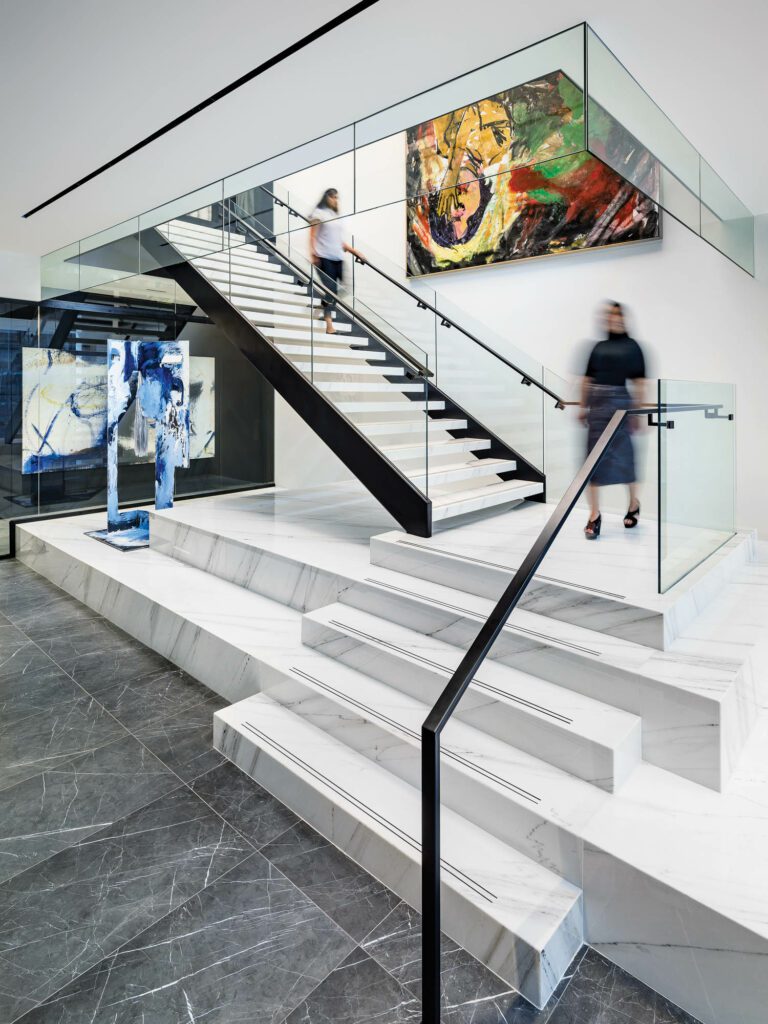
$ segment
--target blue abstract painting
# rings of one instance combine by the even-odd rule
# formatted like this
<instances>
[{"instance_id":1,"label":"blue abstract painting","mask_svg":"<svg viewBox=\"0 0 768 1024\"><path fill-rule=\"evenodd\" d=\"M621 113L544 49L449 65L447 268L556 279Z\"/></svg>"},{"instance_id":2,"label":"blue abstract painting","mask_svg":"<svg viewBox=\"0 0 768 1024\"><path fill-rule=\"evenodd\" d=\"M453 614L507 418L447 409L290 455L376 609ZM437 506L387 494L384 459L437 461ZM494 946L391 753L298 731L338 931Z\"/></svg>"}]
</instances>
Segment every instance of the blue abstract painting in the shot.
<instances>
[{"instance_id":1,"label":"blue abstract painting","mask_svg":"<svg viewBox=\"0 0 768 1024\"><path fill-rule=\"evenodd\" d=\"M107 368L105 354L96 352L74 352L55 349L24 348L22 354L22 474L99 468L106 466L107 394ZM213 458L216 452L216 398L215 357L191 356L189 361L190 459ZM121 465L152 462L155 452L154 426L136 418L136 404L132 403L121 420L118 433L119 461Z\"/></svg>"},{"instance_id":2,"label":"blue abstract painting","mask_svg":"<svg viewBox=\"0 0 768 1024\"><path fill-rule=\"evenodd\" d=\"M104 464L104 444L107 415L107 383L103 356L64 352L56 349L23 348L22 353L22 472L26 474L67 469L83 469Z\"/></svg>"},{"instance_id":3,"label":"blue abstract painting","mask_svg":"<svg viewBox=\"0 0 768 1024\"><path fill-rule=\"evenodd\" d=\"M109 340L108 345L107 399L107 530L89 534L125 550L149 545L149 520L146 512L133 510L121 513L119 509L118 486L118 435L120 422L135 403L134 437L138 455L145 454L149 444L150 427L155 429L155 509L165 509L173 506L175 469L189 465L190 435L188 343L183 341L160 342Z\"/></svg>"}]
</instances>

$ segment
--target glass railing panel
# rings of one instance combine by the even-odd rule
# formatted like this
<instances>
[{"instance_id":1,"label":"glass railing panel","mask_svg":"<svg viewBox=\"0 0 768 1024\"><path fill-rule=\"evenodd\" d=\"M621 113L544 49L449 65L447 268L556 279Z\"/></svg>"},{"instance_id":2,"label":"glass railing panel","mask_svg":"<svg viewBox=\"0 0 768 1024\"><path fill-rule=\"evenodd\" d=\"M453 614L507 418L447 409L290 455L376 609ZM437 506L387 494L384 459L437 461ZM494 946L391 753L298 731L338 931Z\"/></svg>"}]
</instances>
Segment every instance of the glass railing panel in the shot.
<instances>
[{"instance_id":1,"label":"glass railing panel","mask_svg":"<svg viewBox=\"0 0 768 1024\"><path fill-rule=\"evenodd\" d=\"M466 192L470 182L486 180L511 169L585 149L585 133L583 111L584 53L583 26L579 26L441 85L356 123L355 209L360 211L413 196L442 192L439 210L433 215L447 218L473 197Z\"/></svg>"},{"instance_id":2,"label":"glass railing panel","mask_svg":"<svg viewBox=\"0 0 768 1024\"><path fill-rule=\"evenodd\" d=\"M190 259L222 251L228 243L221 216L221 205L224 197L221 180L147 212L139 217L139 243L140 271L144 273Z\"/></svg>"},{"instance_id":3,"label":"glass railing panel","mask_svg":"<svg viewBox=\"0 0 768 1024\"><path fill-rule=\"evenodd\" d=\"M312 168L345 155L351 168L354 158L352 152L355 146L354 127L349 125L273 156L225 178L223 182L224 196L233 196L275 181L298 172L311 172ZM324 175L309 192L319 194L334 183L324 182ZM348 205L352 208L351 172L348 179L350 186Z\"/></svg>"},{"instance_id":4,"label":"glass railing panel","mask_svg":"<svg viewBox=\"0 0 768 1024\"><path fill-rule=\"evenodd\" d=\"M750 212L701 157L697 150L593 31L587 27L587 145L589 150L637 187L651 200L707 240L749 273L754 273L754 220Z\"/></svg>"},{"instance_id":5,"label":"glass railing panel","mask_svg":"<svg viewBox=\"0 0 768 1024\"><path fill-rule=\"evenodd\" d=\"M427 120L558 70L563 71L582 89L584 80L584 55L583 26L579 25L420 93L356 123L356 146L361 147L388 137Z\"/></svg>"},{"instance_id":6,"label":"glass railing panel","mask_svg":"<svg viewBox=\"0 0 768 1024\"><path fill-rule=\"evenodd\" d=\"M753 274L755 270L755 222L751 213L706 161L701 159L701 236L744 269Z\"/></svg>"},{"instance_id":7,"label":"glass railing panel","mask_svg":"<svg viewBox=\"0 0 768 1024\"><path fill-rule=\"evenodd\" d=\"M542 369L542 382L547 389L562 399L563 407L546 394L543 398L544 459L544 470L546 478L546 497L548 503L557 503L583 462L585 455L585 431L579 419L580 380L576 378L569 379L555 373L547 368Z\"/></svg>"},{"instance_id":8,"label":"glass railing panel","mask_svg":"<svg viewBox=\"0 0 768 1024\"><path fill-rule=\"evenodd\" d=\"M658 389L658 413L661 425L658 431L659 461L659 591L664 593L713 553L735 534L735 390L733 385L692 381L659 380ZM664 427L671 422L674 428Z\"/></svg>"},{"instance_id":9,"label":"glass railing panel","mask_svg":"<svg viewBox=\"0 0 768 1024\"><path fill-rule=\"evenodd\" d=\"M436 383L458 406L538 470L543 469L543 394L539 388L523 381L541 381L541 367L524 375L497 357L494 351L480 347L461 331L439 320L437 326L436 364Z\"/></svg>"},{"instance_id":10,"label":"glass railing panel","mask_svg":"<svg viewBox=\"0 0 768 1024\"><path fill-rule=\"evenodd\" d=\"M65 246L46 255L41 258L41 295L42 299L52 298L72 292L78 291L80 286L80 267L79 263L80 245L79 241Z\"/></svg>"},{"instance_id":11,"label":"glass railing panel","mask_svg":"<svg viewBox=\"0 0 768 1024\"><path fill-rule=\"evenodd\" d=\"M80 245L80 289L84 290L134 276L139 273L139 219L136 217L81 240Z\"/></svg>"}]
</instances>

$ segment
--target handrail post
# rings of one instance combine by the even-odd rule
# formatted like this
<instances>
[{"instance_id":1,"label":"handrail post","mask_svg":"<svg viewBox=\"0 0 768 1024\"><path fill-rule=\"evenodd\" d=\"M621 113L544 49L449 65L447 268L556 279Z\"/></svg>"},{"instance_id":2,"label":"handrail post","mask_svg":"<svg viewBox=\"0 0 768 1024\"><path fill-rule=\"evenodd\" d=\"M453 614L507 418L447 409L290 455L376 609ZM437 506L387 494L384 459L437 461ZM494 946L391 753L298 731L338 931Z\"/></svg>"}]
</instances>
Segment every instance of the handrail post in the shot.
<instances>
[{"instance_id":1,"label":"handrail post","mask_svg":"<svg viewBox=\"0 0 768 1024\"><path fill-rule=\"evenodd\" d=\"M440 951L441 941L440 853L440 733L423 726L421 740L422 801L422 1017L424 1024L440 1024L441 990Z\"/></svg>"}]
</instances>

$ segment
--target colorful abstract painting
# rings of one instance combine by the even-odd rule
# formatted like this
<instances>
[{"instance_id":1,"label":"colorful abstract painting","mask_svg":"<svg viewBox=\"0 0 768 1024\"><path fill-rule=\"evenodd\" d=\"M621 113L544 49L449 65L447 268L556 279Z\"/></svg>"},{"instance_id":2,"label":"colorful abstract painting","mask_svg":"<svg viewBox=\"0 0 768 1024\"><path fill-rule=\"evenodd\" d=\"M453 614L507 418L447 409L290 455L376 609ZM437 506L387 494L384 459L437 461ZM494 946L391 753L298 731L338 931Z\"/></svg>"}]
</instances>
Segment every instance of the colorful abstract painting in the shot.
<instances>
[{"instance_id":1,"label":"colorful abstract painting","mask_svg":"<svg viewBox=\"0 0 768 1024\"><path fill-rule=\"evenodd\" d=\"M105 355L76 353L55 349L24 348L22 352L22 470L23 474L99 468L106 466L107 390L107 371ZM212 458L216 451L216 398L215 357L191 356L189 364L190 459ZM136 405L131 405L120 422L118 436L119 461L121 465L152 462L155 456L155 427L151 424L136 422Z\"/></svg>"},{"instance_id":2,"label":"colorful abstract painting","mask_svg":"<svg viewBox=\"0 0 768 1024\"><path fill-rule=\"evenodd\" d=\"M661 229L657 205L584 148L583 92L560 70L429 121L407 131L407 271L413 276L655 238ZM601 122L607 132L615 130L615 124L607 119ZM610 138L601 143L611 149Z\"/></svg>"}]
</instances>

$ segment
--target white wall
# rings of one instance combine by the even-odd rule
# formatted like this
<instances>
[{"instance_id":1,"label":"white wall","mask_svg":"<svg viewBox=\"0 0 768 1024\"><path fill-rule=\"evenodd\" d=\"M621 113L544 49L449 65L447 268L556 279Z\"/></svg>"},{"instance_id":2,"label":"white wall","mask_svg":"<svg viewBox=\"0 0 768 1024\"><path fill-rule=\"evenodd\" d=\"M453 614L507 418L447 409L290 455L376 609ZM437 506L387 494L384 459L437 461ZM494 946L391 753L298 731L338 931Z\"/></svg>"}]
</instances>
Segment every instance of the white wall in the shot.
<instances>
[{"instance_id":1,"label":"white wall","mask_svg":"<svg viewBox=\"0 0 768 1024\"><path fill-rule=\"evenodd\" d=\"M40 260L37 256L23 253L0 251L0 297L29 300L40 300Z\"/></svg>"}]
</instances>

